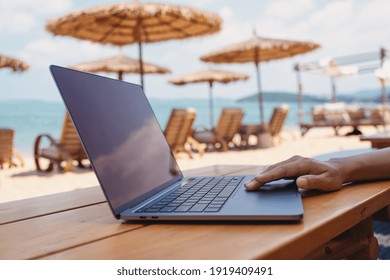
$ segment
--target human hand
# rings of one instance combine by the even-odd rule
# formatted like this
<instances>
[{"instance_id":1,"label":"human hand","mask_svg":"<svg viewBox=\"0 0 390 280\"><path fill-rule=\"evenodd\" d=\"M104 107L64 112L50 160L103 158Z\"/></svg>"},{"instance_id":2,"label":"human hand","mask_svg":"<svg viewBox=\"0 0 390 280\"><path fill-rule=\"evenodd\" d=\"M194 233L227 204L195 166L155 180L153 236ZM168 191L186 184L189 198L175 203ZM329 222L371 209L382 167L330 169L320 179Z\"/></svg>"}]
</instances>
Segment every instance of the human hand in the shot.
<instances>
[{"instance_id":1,"label":"human hand","mask_svg":"<svg viewBox=\"0 0 390 280\"><path fill-rule=\"evenodd\" d=\"M342 187L343 181L342 174L340 170L340 167L337 161L320 161L295 155L294 157L279 163L269 166L257 175L250 181L245 184L246 190L256 190L268 182L280 179L296 179L296 183L299 188L306 189L318 189L326 191L333 191L338 190Z\"/></svg>"}]
</instances>

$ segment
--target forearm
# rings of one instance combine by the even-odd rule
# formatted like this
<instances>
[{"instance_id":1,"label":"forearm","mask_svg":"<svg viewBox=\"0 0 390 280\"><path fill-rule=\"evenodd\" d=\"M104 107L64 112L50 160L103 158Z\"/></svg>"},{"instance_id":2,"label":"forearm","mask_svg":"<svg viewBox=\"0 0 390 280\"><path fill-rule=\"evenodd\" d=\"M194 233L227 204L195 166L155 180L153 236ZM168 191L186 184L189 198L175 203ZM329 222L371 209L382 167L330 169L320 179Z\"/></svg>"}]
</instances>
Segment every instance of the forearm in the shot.
<instances>
[{"instance_id":1,"label":"forearm","mask_svg":"<svg viewBox=\"0 0 390 280\"><path fill-rule=\"evenodd\" d=\"M376 151L359 155L349 157L333 159L329 160L328 162L336 167L340 171L342 178L343 183L366 180L383 179L390 179L390 148L387 148Z\"/></svg>"}]
</instances>

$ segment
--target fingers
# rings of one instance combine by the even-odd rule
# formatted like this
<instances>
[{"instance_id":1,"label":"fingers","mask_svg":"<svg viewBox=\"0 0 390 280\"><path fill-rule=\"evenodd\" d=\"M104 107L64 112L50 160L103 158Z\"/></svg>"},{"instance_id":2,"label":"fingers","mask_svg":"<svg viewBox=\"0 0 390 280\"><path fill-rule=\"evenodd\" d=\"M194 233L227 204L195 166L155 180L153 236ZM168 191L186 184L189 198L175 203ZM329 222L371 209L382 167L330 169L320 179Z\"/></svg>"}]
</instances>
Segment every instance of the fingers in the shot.
<instances>
[{"instance_id":1,"label":"fingers","mask_svg":"<svg viewBox=\"0 0 390 280\"><path fill-rule=\"evenodd\" d=\"M341 177L338 171L328 164L311 159L299 157L294 157L284 161L270 166L256 176L250 181L245 184L246 190L256 190L266 183L280 179L297 179L296 182L299 188L308 189L319 189L329 191L340 189L342 185Z\"/></svg>"},{"instance_id":2,"label":"fingers","mask_svg":"<svg viewBox=\"0 0 390 280\"><path fill-rule=\"evenodd\" d=\"M255 190L257 189L266 183L272 181L284 178L285 179L296 178L302 175L309 174L312 169L312 160L308 161L303 159L304 160L290 161L285 161L288 163L274 165L268 168L261 173L254 177L252 180L245 184L245 187L249 190Z\"/></svg>"},{"instance_id":3,"label":"fingers","mask_svg":"<svg viewBox=\"0 0 390 280\"><path fill-rule=\"evenodd\" d=\"M288 159L277 163L272 165L267 166L267 168L261 173L266 172L267 172L281 166L283 166L289 163L296 162L303 160L304 158L300 156L294 156Z\"/></svg>"}]
</instances>

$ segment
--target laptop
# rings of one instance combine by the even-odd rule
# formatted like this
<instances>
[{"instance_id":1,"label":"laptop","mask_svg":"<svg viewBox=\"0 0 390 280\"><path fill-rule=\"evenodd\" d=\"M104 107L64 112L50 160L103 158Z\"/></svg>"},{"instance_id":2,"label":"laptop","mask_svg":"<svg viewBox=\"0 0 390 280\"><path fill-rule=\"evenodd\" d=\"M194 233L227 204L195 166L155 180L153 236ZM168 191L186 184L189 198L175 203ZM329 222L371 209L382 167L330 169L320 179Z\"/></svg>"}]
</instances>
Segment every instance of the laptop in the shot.
<instances>
[{"instance_id":1,"label":"laptop","mask_svg":"<svg viewBox=\"0 0 390 280\"><path fill-rule=\"evenodd\" d=\"M65 104L78 132L89 159L114 216L118 219L128 220L197 221L267 221L272 220L295 221L303 218L302 200L294 181L286 180L274 181L264 186L258 191L246 191L244 184L255 175L235 176L216 176L184 177L173 155L147 98L141 86L109 78L52 65L50 69Z\"/></svg>"}]
</instances>

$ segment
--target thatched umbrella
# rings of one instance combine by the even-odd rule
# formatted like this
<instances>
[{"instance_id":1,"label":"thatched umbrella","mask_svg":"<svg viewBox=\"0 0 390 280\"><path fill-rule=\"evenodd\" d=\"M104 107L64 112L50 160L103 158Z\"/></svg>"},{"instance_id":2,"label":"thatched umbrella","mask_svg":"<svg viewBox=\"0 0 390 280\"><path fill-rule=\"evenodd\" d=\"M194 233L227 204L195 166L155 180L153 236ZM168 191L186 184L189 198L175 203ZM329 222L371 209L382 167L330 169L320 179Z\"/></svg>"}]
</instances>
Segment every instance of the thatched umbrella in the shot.
<instances>
[{"instance_id":1,"label":"thatched umbrella","mask_svg":"<svg viewBox=\"0 0 390 280\"><path fill-rule=\"evenodd\" d=\"M266 62L272 60L280 59L294 56L312 51L321 46L317 44L309 42L275 39L265 38L254 36L254 37L243 42L231 45L220 50L211 52L201 57L201 60L206 62L221 63L244 63L251 62L255 63L258 87L258 98L260 114L260 122L262 126L264 124L263 101L263 95L261 87L260 67L259 66L260 62Z\"/></svg>"},{"instance_id":2,"label":"thatched umbrella","mask_svg":"<svg viewBox=\"0 0 390 280\"><path fill-rule=\"evenodd\" d=\"M11 68L13 72L21 72L25 71L29 69L29 65L26 63L20 60L4 55L0 54L0 68L4 68L6 67Z\"/></svg>"},{"instance_id":3,"label":"thatched umbrella","mask_svg":"<svg viewBox=\"0 0 390 280\"><path fill-rule=\"evenodd\" d=\"M209 102L210 126L212 130L214 128L213 107L213 96L212 92L213 88L213 82L225 83L224 84L240 80L247 80L250 76L245 74L241 74L222 70L211 69L209 70L203 70L170 79L169 82L178 85L184 85L190 83L200 83L207 82L209 85Z\"/></svg>"},{"instance_id":4,"label":"thatched umbrella","mask_svg":"<svg viewBox=\"0 0 390 280\"><path fill-rule=\"evenodd\" d=\"M119 54L114 56L107 58L94 61L85 62L71 66L69 67L77 70L96 73L96 72L117 73L118 75L118 79L121 80L124 73L141 73L139 60L136 60L123 55L124 54ZM171 71L167 68L162 67L149 63L143 62L143 72L146 74L162 74L171 73Z\"/></svg>"},{"instance_id":5,"label":"thatched umbrella","mask_svg":"<svg viewBox=\"0 0 390 280\"><path fill-rule=\"evenodd\" d=\"M76 11L56 19L49 20L46 25L46 29L56 35L65 35L100 43L121 46L136 43L139 45L139 53L141 80L141 86L143 83L142 43L147 43L163 41L174 39L184 39L189 37L198 36L214 33L220 30L222 20L219 16L196 9L187 7L166 4L144 3L136 2L107 5Z\"/></svg>"}]
</instances>

